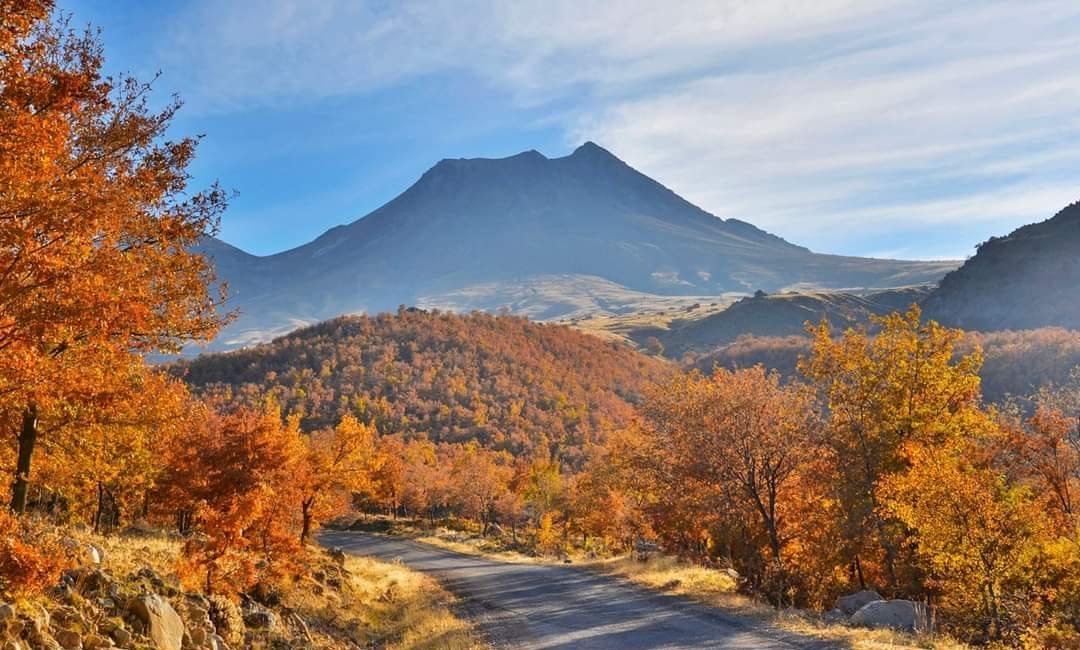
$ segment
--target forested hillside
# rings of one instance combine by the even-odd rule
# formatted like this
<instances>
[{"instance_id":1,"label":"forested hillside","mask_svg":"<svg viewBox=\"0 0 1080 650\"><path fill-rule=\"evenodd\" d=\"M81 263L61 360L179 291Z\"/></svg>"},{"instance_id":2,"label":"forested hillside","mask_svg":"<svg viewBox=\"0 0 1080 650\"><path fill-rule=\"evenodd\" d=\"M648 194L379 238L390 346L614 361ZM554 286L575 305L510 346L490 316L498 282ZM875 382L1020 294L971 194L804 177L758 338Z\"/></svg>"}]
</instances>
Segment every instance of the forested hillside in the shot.
<instances>
[{"instance_id":1,"label":"forested hillside","mask_svg":"<svg viewBox=\"0 0 1080 650\"><path fill-rule=\"evenodd\" d=\"M1080 364L1080 331L1050 327L1032 330L965 333L957 345L958 354L967 355L980 346L984 356L981 372L983 400L990 403L1000 402L1009 396L1020 397L1030 395L1044 385L1063 383ZM711 372L714 367L735 368L748 368L758 364L780 371L785 377L794 375L799 357L809 355L812 341L808 336L744 336L697 358L692 365L706 372Z\"/></svg>"},{"instance_id":2,"label":"forested hillside","mask_svg":"<svg viewBox=\"0 0 1080 650\"><path fill-rule=\"evenodd\" d=\"M925 300L924 307L928 316L954 327L981 331L1035 328L1049 326L1080 328L1080 302L1075 294L1080 282L1080 203L1073 203L1046 221L1025 226L1003 237L995 237L979 246L977 254L943 279L938 289Z\"/></svg>"},{"instance_id":3,"label":"forested hillside","mask_svg":"<svg viewBox=\"0 0 1080 650\"><path fill-rule=\"evenodd\" d=\"M335 425L346 412L376 425L381 435L400 433L439 442L477 441L487 447L522 454L540 452L570 458L578 456L584 445L627 423L644 388L671 372L670 364L562 326L533 323L523 318L476 313L465 315L402 309L391 315L340 317L249 349L207 356L178 364L174 371L200 392L253 402L271 394L287 412L302 412L305 430Z\"/></svg>"}]
</instances>

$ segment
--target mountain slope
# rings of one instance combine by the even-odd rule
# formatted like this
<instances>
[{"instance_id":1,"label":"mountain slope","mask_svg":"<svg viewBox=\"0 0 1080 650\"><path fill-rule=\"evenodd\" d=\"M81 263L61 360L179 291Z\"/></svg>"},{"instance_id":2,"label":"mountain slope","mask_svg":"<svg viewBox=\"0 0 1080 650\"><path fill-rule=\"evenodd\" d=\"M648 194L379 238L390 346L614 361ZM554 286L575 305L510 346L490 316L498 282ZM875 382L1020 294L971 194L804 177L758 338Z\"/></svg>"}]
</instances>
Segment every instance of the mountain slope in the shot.
<instances>
[{"instance_id":1,"label":"mountain slope","mask_svg":"<svg viewBox=\"0 0 1080 650\"><path fill-rule=\"evenodd\" d=\"M499 288L508 283L526 289L536 277L566 278L563 295L580 296L590 282L607 283L639 302L640 294L667 296L706 296L803 286L824 288L891 287L936 281L955 264L944 262L901 262L815 254L739 220L717 218L684 200L595 144L587 143L566 157L549 159L534 150L503 159L442 160L399 196L355 223L334 228L303 247L259 259L216 247L207 254L225 260L220 275L229 282L240 319L224 336L225 343L243 343L295 325L351 312L377 312L405 304L445 305L463 309L514 308ZM530 312L554 319L574 312L581 301L572 299L566 307L544 299L531 302ZM618 298L606 305L616 314L623 304Z\"/></svg>"},{"instance_id":2,"label":"mountain slope","mask_svg":"<svg viewBox=\"0 0 1080 650\"><path fill-rule=\"evenodd\" d=\"M629 333L631 339L640 344L645 344L649 336L654 336L663 344L667 357L680 358L685 352L704 352L732 342L741 336L778 337L804 334L806 322L816 323L827 317L837 329L869 324L871 316L906 310L911 304L918 302L929 293L930 287L921 286L896 289L864 295L842 292L785 293L769 295L762 293L739 300L721 311L699 319L675 320L665 329L643 329Z\"/></svg>"},{"instance_id":3,"label":"mountain slope","mask_svg":"<svg viewBox=\"0 0 1080 650\"><path fill-rule=\"evenodd\" d=\"M464 315L403 309L391 314L343 317L302 329L268 343L226 353L210 354L174 365L172 369L198 391L206 393L225 391L235 400L258 401L269 393L288 411L304 413L303 426L310 429L334 425L346 411L378 424L379 431L448 442L475 440L487 446L521 453L559 454L570 459L579 457L585 445L629 422L633 404L647 385L664 377L674 366L564 326L534 323L523 318L479 313Z\"/></svg>"},{"instance_id":4,"label":"mountain slope","mask_svg":"<svg viewBox=\"0 0 1080 650\"><path fill-rule=\"evenodd\" d=\"M993 238L980 246L976 255L945 277L938 288L923 302L927 316L949 325L976 330L1024 329L1051 326L1080 329L1080 203L1073 203L1046 221L1021 227L1005 237Z\"/></svg>"}]
</instances>

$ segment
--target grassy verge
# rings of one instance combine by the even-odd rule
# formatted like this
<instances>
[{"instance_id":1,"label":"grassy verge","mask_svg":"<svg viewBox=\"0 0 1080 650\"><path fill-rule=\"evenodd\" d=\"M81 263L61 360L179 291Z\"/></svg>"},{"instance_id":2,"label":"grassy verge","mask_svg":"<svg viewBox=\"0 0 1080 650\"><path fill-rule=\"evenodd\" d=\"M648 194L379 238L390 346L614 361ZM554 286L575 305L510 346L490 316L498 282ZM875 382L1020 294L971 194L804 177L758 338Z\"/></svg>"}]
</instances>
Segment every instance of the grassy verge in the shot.
<instances>
[{"instance_id":1,"label":"grassy verge","mask_svg":"<svg viewBox=\"0 0 1080 650\"><path fill-rule=\"evenodd\" d=\"M433 579L397 563L389 563L361 557L348 557L344 566L349 581L335 590L321 588L320 575L316 572L307 584L299 584L286 592L283 602L311 623L312 633L326 640L348 641L366 647L378 647L390 650L480 650L488 647L469 623L454 614L454 598ZM317 647L336 648L337 644Z\"/></svg>"},{"instance_id":2,"label":"grassy verge","mask_svg":"<svg viewBox=\"0 0 1080 650\"><path fill-rule=\"evenodd\" d=\"M943 636L913 635L887 630L873 630L823 622L815 612L795 609L778 609L736 592L736 581L726 573L658 554L644 561L625 555L611 558L591 559L577 553L570 556L571 561L581 568L616 577L663 593L687 598L732 614L748 617L790 632L829 641L856 650L902 650L918 648L928 650L966 650L969 646ZM430 527L417 522L376 520L371 532L402 536L457 552L478 555L502 561L529 563L562 563L564 558L538 557L516 550L512 543L442 526Z\"/></svg>"}]
</instances>

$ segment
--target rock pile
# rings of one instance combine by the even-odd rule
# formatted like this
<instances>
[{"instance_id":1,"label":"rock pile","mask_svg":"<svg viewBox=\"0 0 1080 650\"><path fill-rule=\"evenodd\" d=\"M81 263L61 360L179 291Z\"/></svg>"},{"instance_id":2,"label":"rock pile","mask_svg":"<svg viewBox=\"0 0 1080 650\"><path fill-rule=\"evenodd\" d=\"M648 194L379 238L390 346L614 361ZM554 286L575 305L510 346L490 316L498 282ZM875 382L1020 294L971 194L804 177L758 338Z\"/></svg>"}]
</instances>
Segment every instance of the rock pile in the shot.
<instances>
[{"instance_id":1,"label":"rock pile","mask_svg":"<svg viewBox=\"0 0 1080 650\"><path fill-rule=\"evenodd\" d=\"M102 650L112 648L136 650L216 650L273 648L277 650L309 647L311 637L306 624L296 613L285 609L280 614L254 601L246 601L242 608L227 598L183 591L175 576L163 577L145 565L125 576L117 576L104 566L102 550L72 541L68 549L83 565L63 574L58 584L48 590L47 608L41 604L12 604L0 602L0 650ZM336 575L326 577L326 582L341 581L344 571L332 556L323 566L324 571Z\"/></svg>"},{"instance_id":2,"label":"rock pile","mask_svg":"<svg viewBox=\"0 0 1080 650\"><path fill-rule=\"evenodd\" d=\"M898 630L910 633L922 633L930 631L930 617L925 604L907 600L887 600L875 591L866 590L836 599L836 607L822 615L822 620L829 623L840 623L869 628L885 628Z\"/></svg>"}]
</instances>

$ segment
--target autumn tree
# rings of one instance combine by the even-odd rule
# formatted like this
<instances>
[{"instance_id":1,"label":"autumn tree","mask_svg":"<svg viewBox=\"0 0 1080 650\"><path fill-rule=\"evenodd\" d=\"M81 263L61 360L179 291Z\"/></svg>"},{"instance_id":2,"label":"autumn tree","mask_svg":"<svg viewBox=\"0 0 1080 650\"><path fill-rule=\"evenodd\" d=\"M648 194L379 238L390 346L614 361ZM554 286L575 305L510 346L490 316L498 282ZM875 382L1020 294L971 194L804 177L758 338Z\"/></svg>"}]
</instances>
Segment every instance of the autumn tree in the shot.
<instances>
[{"instance_id":1,"label":"autumn tree","mask_svg":"<svg viewBox=\"0 0 1080 650\"><path fill-rule=\"evenodd\" d=\"M731 514L755 523L764 540L770 564L756 577L764 581L761 586L778 598L786 598L784 548L790 540L784 503L797 472L816 455L818 420L813 393L800 384L782 385L778 375L758 367L733 372L719 369L710 378L694 373L676 379L658 391L642 408L654 451L670 458L666 471L671 472L686 490L721 511L718 520L728 519Z\"/></svg>"},{"instance_id":2,"label":"autumn tree","mask_svg":"<svg viewBox=\"0 0 1080 650\"><path fill-rule=\"evenodd\" d=\"M373 485L372 498L396 518L400 512L407 488L407 480L405 456L406 445L399 436L381 436L378 441L378 448L379 458L376 468L371 477Z\"/></svg>"},{"instance_id":3,"label":"autumn tree","mask_svg":"<svg viewBox=\"0 0 1080 650\"><path fill-rule=\"evenodd\" d=\"M497 513L496 506L508 490L508 485L513 475L508 454L487 450L474 443L459 446L451 460L451 475L454 487L454 493L464 515L480 522L482 535L488 535L492 524L497 523Z\"/></svg>"},{"instance_id":4,"label":"autumn tree","mask_svg":"<svg viewBox=\"0 0 1080 650\"><path fill-rule=\"evenodd\" d=\"M220 325L210 264L191 247L215 228L225 200L220 189L189 193L187 168L195 153L195 139L165 140L164 135L180 103L175 101L156 113L148 108L150 85L128 77L102 77L103 51L93 31L78 35L52 16L51 0L5 0L0 5L0 351L0 423L18 432L11 506L17 513L25 510L40 419L51 417L66 403L108 386L109 377L86 372L96 359L132 352L175 351L185 340L210 338ZM79 357L80 364L68 363L67 357Z\"/></svg>"},{"instance_id":5,"label":"autumn tree","mask_svg":"<svg viewBox=\"0 0 1080 650\"><path fill-rule=\"evenodd\" d=\"M879 332L873 336L864 329L851 329L835 338L827 320L811 329L814 336L812 353L800 361L800 371L814 382L829 412L826 440L837 476L834 495L844 508L844 531L848 558L860 576L880 566L880 577L892 593L917 588L917 576L909 576L901 585L901 565L905 534L903 523L884 514L879 491L883 477L906 470L907 462L900 450L909 441L935 445L985 426L986 417L980 410L979 352L955 359L955 347L962 333L931 322L922 322L920 310L915 305L905 314L896 313L874 320Z\"/></svg>"},{"instance_id":6,"label":"autumn tree","mask_svg":"<svg viewBox=\"0 0 1080 650\"><path fill-rule=\"evenodd\" d=\"M883 477L879 489L882 513L895 517L913 533L917 560L925 574L925 585L940 597L939 603L953 630L966 638L998 640L1008 636L1016 643L1022 615L1030 609L1034 584L1024 572L1030 572L1047 522L1024 486L1007 481L1003 474L979 459L984 456L975 437L934 445L914 441L904 442L901 452L909 469Z\"/></svg>"},{"instance_id":7,"label":"autumn tree","mask_svg":"<svg viewBox=\"0 0 1080 650\"><path fill-rule=\"evenodd\" d=\"M297 504L301 500L297 481L304 459L303 435L293 426L283 425L278 407L270 404L260 411L241 408L225 414L208 413L203 426L194 428L177 441L168 460L169 473L161 479L161 506L187 514L189 538L185 545L182 569L186 576L199 579L208 592L242 591L259 580L273 578L289 567L290 561L298 549L302 522Z\"/></svg>"},{"instance_id":8,"label":"autumn tree","mask_svg":"<svg viewBox=\"0 0 1080 650\"><path fill-rule=\"evenodd\" d=\"M300 499L302 525L300 533L301 545L308 541L314 527L319 522L340 512L350 504L354 493L371 490L372 484L372 473L378 466L375 444L376 434L373 426L361 424L355 417L347 414L335 428L313 432L304 441L305 453L296 481Z\"/></svg>"},{"instance_id":9,"label":"autumn tree","mask_svg":"<svg viewBox=\"0 0 1080 650\"><path fill-rule=\"evenodd\" d=\"M90 366L98 371L111 373L110 379L101 383L111 388L108 392L98 389L92 399L75 400L67 404L62 418L43 419L43 431L47 432L42 455L34 474L38 494L50 494L100 532L120 525L122 518L133 519L146 514L147 499L164 467L165 453L184 427L192 426L192 399L182 383L131 355L122 355L123 364L104 368L99 364Z\"/></svg>"}]
</instances>

